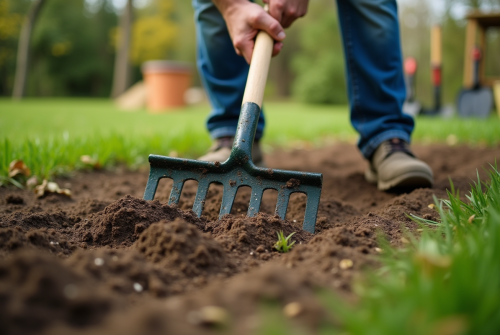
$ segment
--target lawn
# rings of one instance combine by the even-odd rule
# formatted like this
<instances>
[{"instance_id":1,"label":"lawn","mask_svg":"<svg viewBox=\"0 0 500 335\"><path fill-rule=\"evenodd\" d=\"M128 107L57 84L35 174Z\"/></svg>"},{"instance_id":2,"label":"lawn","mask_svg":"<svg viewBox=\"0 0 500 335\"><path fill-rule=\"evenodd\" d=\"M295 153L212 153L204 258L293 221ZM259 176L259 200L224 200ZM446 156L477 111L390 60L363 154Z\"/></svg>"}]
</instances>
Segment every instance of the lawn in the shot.
<instances>
[{"instance_id":1,"label":"lawn","mask_svg":"<svg viewBox=\"0 0 500 335\"><path fill-rule=\"evenodd\" d=\"M148 154L178 155L193 158L203 153L210 145L210 139L205 129L205 121L210 109L209 105L200 105L177 109L161 114L150 114L143 110L128 112L119 111L109 99L86 99L46 98L29 99L19 102L5 98L0 100L0 132L3 149L0 153L0 176L6 176L9 163L15 159L23 159L38 176L46 177L82 166L79 159L81 155L90 155L102 165L111 166L121 161L132 167L145 164ZM318 146L336 140L355 142L357 136L349 121L348 106L305 105L291 102L270 102L265 105L267 127L264 139L265 150L269 151L273 146L288 147ZM437 142L497 145L500 141L498 134L500 127L500 119L494 116L486 120L443 119L418 117L413 138L415 142L428 143Z\"/></svg>"},{"instance_id":2,"label":"lawn","mask_svg":"<svg viewBox=\"0 0 500 335\"><path fill-rule=\"evenodd\" d=\"M355 286L357 301L347 303L331 293L318 293L330 312L331 321L322 325L317 334L497 334L500 327L500 269L498 265L500 250L500 174L496 167L490 169L490 179L485 182L478 181L461 200L452 189L447 200L436 200L435 207L440 216L435 222L413 217L421 226L419 237L409 233L402 249L394 249L381 237L381 266L376 274L372 272ZM204 151L211 142L203 127L209 108L205 105L191 107L166 114L152 115L142 111L128 113L119 111L108 100L46 99L31 99L20 103L0 99L0 146L0 182L5 182L9 162L17 158L22 158L37 176L47 177L85 166L80 160L81 155L88 154L106 166L127 162L131 167L146 163L147 153L179 154L194 157ZM266 105L268 124L265 143L269 147L275 145L281 146L320 145L332 139L353 141L357 136L349 124L347 108L272 102ZM450 144L499 145L500 120L493 116L487 120L475 120L418 118L414 139L419 143L442 142ZM269 311L274 329L262 329L262 334L300 334L300 330L283 318L281 310Z\"/></svg>"}]
</instances>

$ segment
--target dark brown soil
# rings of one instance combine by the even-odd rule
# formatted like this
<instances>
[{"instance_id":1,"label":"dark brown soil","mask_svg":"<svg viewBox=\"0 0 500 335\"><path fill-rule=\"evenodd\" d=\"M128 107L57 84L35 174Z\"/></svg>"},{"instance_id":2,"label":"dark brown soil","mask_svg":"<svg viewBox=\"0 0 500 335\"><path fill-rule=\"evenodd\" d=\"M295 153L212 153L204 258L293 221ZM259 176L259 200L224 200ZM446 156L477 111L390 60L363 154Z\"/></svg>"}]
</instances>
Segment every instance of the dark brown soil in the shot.
<instances>
[{"instance_id":1,"label":"dark brown soil","mask_svg":"<svg viewBox=\"0 0 500 335\"><path fill-rule=\"evenodd\" d=\"M404 234L417 228L407 215L412 214L435 221L439 216L430 206L434 196L445 198L450 176L463 195L476 175L476 168L483 179L488 165L500 157L500 148L432 146L416 146L415 153L431 165L435 174L435 186L431 189L418 189L408 193L384 193L364 181L363 172L366 165L352 144L344 143L322 149L278 151L266 157L267 164L273 168L324 173L324 183L315 236L300 230L307 200L303 195L292 195L285 222L273 215L277 192L265 192L260 214L254 218L245 218L250 196L249 188L238 192L231 215L217 220L223 189L215 185L209 190L202 218L197 218L191 210L197 186L195 182L186 183L178 208L166 204L171 183L161 181L155 201L142 201L148 170L131 171L120 169L113 171L80 172L71 177L57 180L60 186L71 189L73 196L51 195L39 199L30 191L9 187L0 188L0 334L213 334L220 330L234 334L257 333L266 318L266 304L279 304L286 316L297 319L297 325L313 331L324 319L323 308L318 299L318 289L331 289L348 299L353 298L352 283L367 269L377 267L378 242L381 235L397 248L408 242ZM282 255L273 248L280 230L287 236L292 233L295 245L291 252ZM299 181L291 180L289 186L293 187Z\"/></svg>"}]
</instances>

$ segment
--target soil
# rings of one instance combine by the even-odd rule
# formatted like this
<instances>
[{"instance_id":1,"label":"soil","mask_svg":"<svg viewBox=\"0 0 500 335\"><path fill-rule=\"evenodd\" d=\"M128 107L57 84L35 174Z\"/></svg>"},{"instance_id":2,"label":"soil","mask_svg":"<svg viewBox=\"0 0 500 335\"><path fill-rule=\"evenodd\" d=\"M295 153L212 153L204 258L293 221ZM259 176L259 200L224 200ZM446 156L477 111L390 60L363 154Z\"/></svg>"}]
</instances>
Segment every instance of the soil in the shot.
<instances>
[{"instance_id":1,"label":"soil","mask_svg":"<svg viewBox=\"0 0 500 335\"><path fill-rule=\"evenodd\" d=\"M238 191L231 214L218 221L222 190L217 184L210 187L201 219L191 211L197 186L195 181L186 182L178 208L166 203L171 182L161 180L155 201L141 200L148 176L148 169L82 172L56 180L60 186L71 190L72 198L57 194L37 198L32 191L8 187L0 187L0 334L212 334L220 330L238 334L255 333L266 322L266 305L279 305L286 317L297 319L297 325L314 331L327 317L319 298L323 289L330 289L347 299L354 299L353 284L366 270L378 267L379 239L382 234L390 244L399 247L409 242L405 235L418 228L407 215L412 214L431 220L439 219L436 210L432 208L433 197L443 198L450 187L449 177L462 194L468 190L477 173L486 180L488 165L500 157L500 148L435 145L413 147L417 156L430 164L435 174L434 188L395 193L381 192L364 180L363 171L367 167L352 143L340 143L333 146L319 149L276 151L265 157L268 167L323 173L324 182L315 235L302 231L301 227L307 199L302 195L292 195L285 221L273 215L277 194L266 190L260 213L254 218L245 218L250 196L249 188ZM290 253L282 254L273 249L279 230L291 236L295 244ZM291 180L290 188L301 181Z\"/></svg>"}]
</instances>

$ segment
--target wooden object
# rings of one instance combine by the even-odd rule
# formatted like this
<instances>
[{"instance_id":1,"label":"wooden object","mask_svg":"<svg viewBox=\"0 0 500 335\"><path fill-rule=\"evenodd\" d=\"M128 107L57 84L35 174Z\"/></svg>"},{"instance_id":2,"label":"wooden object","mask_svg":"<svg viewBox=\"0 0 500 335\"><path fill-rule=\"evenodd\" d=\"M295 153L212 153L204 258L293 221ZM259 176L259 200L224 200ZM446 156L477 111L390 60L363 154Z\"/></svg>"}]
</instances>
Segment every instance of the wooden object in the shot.
<instances>
[{"instance_id":1,"label":"wooden object","mask_svg":"<svg viewBox=\"0 0 500 335\"><path fill-rule=\"evenodd\" d=\"M494 95L495 99L496 108L499 118L500 116L500 80L496 80L493 84Z\"/></svg>"},{"instance_id":2,"label":"wooden object","mask_svg":"<svg viewBox=\"0 0 500 335\"><path fill-rule=\"evenodd\" d=\"M436 66L440 66L442 62L442 36L441 27L438 25L432 27L431 32L431 66L436 67Z\"/></svg>"},{"instance_id":3,"label":"wooden object","mask_svg":"<svg viewBox=\"0 0 500 335\"><path fill-rule=\"evenodd\" d=\"M260 107L262 107L262 105L269 67L271 59L274 42L272 38L264 31L260 31L257 36L256 39L247 81L242 104L248 102L252 102L256 104Z\"/></svg>"},{"instance_id":4,"label":"wooden object","mask_svg":"<svg viewBox=\"0 0 500 335\"><path fill-rule=\"evenodd\" d=\"M468 14L466 18L467 19L464 64L463 84L464 88L469 89L473 87L474 69L473 50L476 45L479 47L483 55L485 55L487 46L486 39L486 33L489 28L496 27L500 27L500 12L487 14L477 11ZM500 80L500 77L485 77L484 72L484 56L480 63L479 74L479 83L483 86L491 86L495 80Z\"/></svg>"}]
</instances>

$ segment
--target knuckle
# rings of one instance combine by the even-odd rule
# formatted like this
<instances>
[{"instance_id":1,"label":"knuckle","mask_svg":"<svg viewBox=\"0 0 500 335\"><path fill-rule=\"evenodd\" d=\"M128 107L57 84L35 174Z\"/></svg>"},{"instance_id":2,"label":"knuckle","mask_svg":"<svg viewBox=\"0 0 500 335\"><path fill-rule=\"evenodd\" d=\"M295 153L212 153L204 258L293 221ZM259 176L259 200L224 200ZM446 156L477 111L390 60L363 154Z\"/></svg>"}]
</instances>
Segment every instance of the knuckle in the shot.
<instances>
[{"instance_id":1,"label":"knuckle","mask_svg":"<svg viewBox=\"0 0 500 335\"><path fill-rule=\"evenodd\" d=\"M274 8L281 11L282 9L283 11L284 6L284 2L280 1L276 1L278 2L274 2L273 5Z\"/></svg>"},{"instance_id":2,"label":"knuckle","mask_svg":"<svg viewBox=\"0 0 500 335\"><path fill-rule=\"evenodd\" d=\"M294 18L299 16L298 13L298 12L295 8L291 8L287 10L287 16L294 17Z\"/></svg>"},{"instance_id":3,"label":"knuckle","mask_svg":"<svg viewBox=\"0 0 500 335\"><path fill-rule=\"evenodd\" d=\"M280 31L280 26L278 22L276 21L272 21L274 22L270 23L269 28L271 31L276 32L276 33Z\"/></svg>"},{"instance_id":4,"label":"knuckle","mask_svg":"<svg viewBox=\"0 0 500 335\"><path fill-rule=\"evenodd\" d=\"M253 13L249 16L249 20L250 24L255 25L263 18L263 13L259 12L257 13Z\"/></svg>"},{"instance_id":5,"label":"knuckle","mask_svg":"<svg viewBox=\"0 0 500 335\"><path fill-rule=\"evenodd\" d=\"M236 38L233 40L233 44L236 49L240 49L242 48L244 44L242 39L238 38Z\"/></svg>"}]
</instances>

